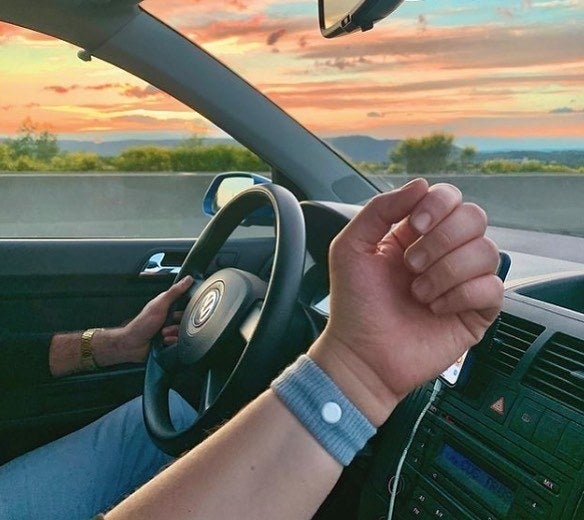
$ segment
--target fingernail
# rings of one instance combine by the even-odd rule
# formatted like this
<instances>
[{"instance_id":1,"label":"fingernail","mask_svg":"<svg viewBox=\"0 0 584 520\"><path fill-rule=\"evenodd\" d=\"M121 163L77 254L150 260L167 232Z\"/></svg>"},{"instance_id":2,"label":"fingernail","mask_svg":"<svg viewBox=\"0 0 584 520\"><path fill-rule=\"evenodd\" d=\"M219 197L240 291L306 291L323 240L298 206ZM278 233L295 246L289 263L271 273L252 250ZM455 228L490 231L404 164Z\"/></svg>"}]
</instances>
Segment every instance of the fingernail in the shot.
<instances>
[{"instance_id":1,"label":"fingernail","mask_svg":"<svg viewBox=\"0 0 584 520\"><path fill-rule=\"evenodd\" d=\"M405 190L412 185L418 181L418 179L413 179L405 184L399 189L401 190Z\"/></svg>"},{"instance_id":2,"label":"fingernail","mask_svg":"<svg viewBox=\"0 0 584 520\"><path fill-rule=\"evenodd\" d=\"M420 233L425 233L429 228L432 222L432 218L430 214L426 212L422 212L413 216L410 220L410 223L414 229Z\"/></svg>"},{"instance_id":3,"label":"fingernail","mask_svg":"<svg viewBox=\"0 0 584 520\"><path fill-rule=\"evenodd\" d=\"M415 280L412 285L412 290L417 298L421 301L425 300L429 295L432 289L431 284L426 278L421 277Z\"/></svg>"},{"instance_id":4,"label":"fingernail","mask_svg":"<svg viewBox=\"0 0 584 520\"><path fill-rule=\"evenodd\" d=\"M407 256L407 260L410 265L414 270L418 271L423 269L426 264L428 259L428 254L424 251L416 251L408 255Z\"/></svg>"}]
</instances>

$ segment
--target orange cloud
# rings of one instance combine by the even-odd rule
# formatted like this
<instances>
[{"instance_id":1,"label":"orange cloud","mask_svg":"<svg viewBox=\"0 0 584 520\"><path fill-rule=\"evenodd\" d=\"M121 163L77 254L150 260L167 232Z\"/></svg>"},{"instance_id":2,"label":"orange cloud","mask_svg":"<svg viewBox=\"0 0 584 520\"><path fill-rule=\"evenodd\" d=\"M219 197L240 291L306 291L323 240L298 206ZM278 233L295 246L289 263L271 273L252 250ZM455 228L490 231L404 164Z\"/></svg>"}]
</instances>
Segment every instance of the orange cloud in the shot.
<instances>
[{"instance_id":1,"label":"orange cloud","mask_svg":"<svg viewBox=\"0 0 584 520\"><path fill-rule=\"evenodd\" d=\"M51 85L43 87L43 90L53 92L59 94L67 94L73 91L78 90L93 91L112 90L118 92L122 95L128 97L142 99L155 96L166 95L162 91L151 85L147 85L143 87L134 85L119 83L102 83L104 84L86 85L72 84L67 86L61 85Z\"/></svg>"}]
</instances>

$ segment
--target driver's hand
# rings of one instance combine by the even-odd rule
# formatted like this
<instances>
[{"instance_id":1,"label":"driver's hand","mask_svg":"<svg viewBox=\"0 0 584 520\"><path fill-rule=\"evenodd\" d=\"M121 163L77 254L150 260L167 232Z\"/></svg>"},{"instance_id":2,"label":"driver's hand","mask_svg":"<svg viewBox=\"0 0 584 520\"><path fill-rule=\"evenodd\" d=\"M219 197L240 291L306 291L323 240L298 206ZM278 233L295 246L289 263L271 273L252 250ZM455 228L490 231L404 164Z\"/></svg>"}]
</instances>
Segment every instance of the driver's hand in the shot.
<instances>
[{"instance_id":1,"label":"driver's hand","mask_svg":"<svg viewBox=\"0 0 584 520\"><path fill-rule=\"evenodd\" d=\"M146 359L149 349L151 339L165 324L170 307L177 299L185 293L194 281L191 276L187 276L151 300L133 320L122 328L122 340L120 356L129 362L142 362ZM171 325L164 328L162 332L165 344L175 343L178 332L178 325ZM174 313L173 320L180 319L180 313Z\"/></svg>"},{"instance_id":2,"label":"driver's hand","mask_svg":"<svg viewBox=\"0 0 584 520\"><path fill-rule=\"evenodd\" d=\"M377 196L361 211L335 239L330 249L331 315L328 325L309 353L337 382L352 401L377 425L382 424L400 400L413 389L442 372L467 349L479 341L500 310L503 294L503 284L495 274L499 259L497 247L484 236L487 221L484 211L474 204L464 204L459 189L443 183L429 188L426 180L418 179L400 189Z\"/></svg>"}]
</instances>

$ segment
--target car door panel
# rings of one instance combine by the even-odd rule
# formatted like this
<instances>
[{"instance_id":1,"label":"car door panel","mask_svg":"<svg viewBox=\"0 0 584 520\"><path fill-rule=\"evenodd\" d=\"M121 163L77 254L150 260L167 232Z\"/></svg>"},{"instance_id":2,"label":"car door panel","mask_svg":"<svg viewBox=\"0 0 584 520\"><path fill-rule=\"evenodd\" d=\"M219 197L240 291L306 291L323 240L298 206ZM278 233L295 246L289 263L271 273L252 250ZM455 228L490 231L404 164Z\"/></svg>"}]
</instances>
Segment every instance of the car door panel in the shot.
<instances>
[{"instance_id":1,"label":"car door panel","mask_svg":"<svg viewBox=\"0 0 584 520\"><path fill-rule=\"evenodd\" d=\"M135 316L147 301L170 286L175 276L172 268L180 265L194 241L174 239L115 240L0 240L0 328L16 332L50 332L83 330L90 327L115 327ZM16 389L5 389L0 395L0 446L11 446L0 450L0 463L20 453L88 423L112 408L141 393L144 366L126 365L102 371L71 376L49 382ZM273 237L228 240L211 264L208 274L224 267L237 267L265 277L269 272L273 250ZM160 270L153 270L148 263L152 256L164 252ZM11 442L2 442L9 437Z\"/></svg>"}]
</instances>

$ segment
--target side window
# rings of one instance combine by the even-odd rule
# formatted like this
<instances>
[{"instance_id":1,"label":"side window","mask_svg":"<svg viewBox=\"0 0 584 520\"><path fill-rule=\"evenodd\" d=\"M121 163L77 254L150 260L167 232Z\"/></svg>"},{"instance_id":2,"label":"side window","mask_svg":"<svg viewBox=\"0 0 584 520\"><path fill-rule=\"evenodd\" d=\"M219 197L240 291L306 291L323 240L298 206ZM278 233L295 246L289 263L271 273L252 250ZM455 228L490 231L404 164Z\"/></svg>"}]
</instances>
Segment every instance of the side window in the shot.
<instances>
[{"instance_id":1,"label":"side window","mask_svg":"<svg viewBox=\"0 0 584 520\"><path fill-rule=\"evenodd\" d=\"M151 85L109 64L96 59L86 64L77 58L77 48L63 42L0 22L2 44L0 106L0 238L187 237L196 237L209 219L202 214L202 197L213 176L222 171L252 171L264 174L269 171L268 165L191 109Z\"/></svg>"}]
</instances>

